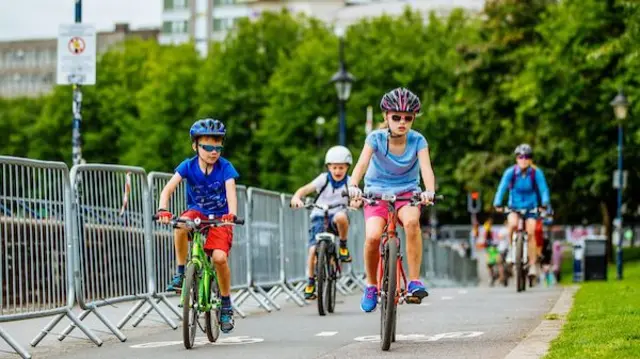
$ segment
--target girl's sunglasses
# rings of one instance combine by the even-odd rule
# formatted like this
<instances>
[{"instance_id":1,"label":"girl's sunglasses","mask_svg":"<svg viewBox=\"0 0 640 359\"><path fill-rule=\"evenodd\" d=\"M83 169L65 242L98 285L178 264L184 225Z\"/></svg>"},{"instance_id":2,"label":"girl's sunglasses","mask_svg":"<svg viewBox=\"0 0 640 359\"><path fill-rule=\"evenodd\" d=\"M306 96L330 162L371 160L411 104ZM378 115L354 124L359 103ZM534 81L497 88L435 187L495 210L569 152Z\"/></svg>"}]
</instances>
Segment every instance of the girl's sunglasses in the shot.
<instances>
[{"instance_id":1,"label":"girl's sunglasses","mask_svg":"<svg viewBox=\"0 0 640 359\"><path fill-rule=\"evenodd\" d=\"M214 151L220 153L221 153L224 147L225 146L219 145L209 145L199 144L198 146L207 152L211 152Z\"/></svg>"},{"instance_id":2,"label":"girl's sunglasses","mask_svg":"<svg viewBox=\"0 0 640 359\"><path fill-rule=\"evenodd\" d=\"M519 155L518 154L517 159L531 159L532 157L532 155Z\"/></svg>"},{"instance_id":3,"label":"girl's sunglasses","mask_svg":"<svg viewBox=\"0 0 640 359\"><path fill-rule=\"evenodd\" d=\"M406 122L411 122L414 120L414 116L412 115L403 115L405 116L397 115L392 115L391 118L394 122L400 122L402 118L404 118Z\"/></svg>"}]
</instances>

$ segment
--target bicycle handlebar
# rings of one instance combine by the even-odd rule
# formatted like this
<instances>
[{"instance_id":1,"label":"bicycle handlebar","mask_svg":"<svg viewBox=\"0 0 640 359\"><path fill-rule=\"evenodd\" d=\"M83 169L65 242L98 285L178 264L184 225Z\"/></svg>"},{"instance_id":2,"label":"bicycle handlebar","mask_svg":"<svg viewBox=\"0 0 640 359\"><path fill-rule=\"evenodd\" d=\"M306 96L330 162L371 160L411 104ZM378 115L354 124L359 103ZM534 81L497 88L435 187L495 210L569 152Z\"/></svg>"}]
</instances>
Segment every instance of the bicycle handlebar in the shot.
<instances>
[{"instance_id":1,"label":"bicycle handlebar","mask_svg":"<svg viewBox=\"0 0 640 359\"><path fill-rule=\"evenodd\" d=\"M514 209L507 206L502 206L504 207L494 207L497 209L502 211L505 215L513 212L514 213L518 213L520 216L524 216L528 214L539 214L543 217L553 214L546 210L542 210L542 212L539 208L529 209Z\"/></svg>"},{"instance_id":2,"label":"bicycle handlebar","mask_svg":"<svg viewBox=\"0 0 640 359\"><path fill-rule=\"evenodd\" d=\"M388 194L382 194L364 193L361 198L363 200L369 204L372 205L376 204L378 200L386 201L392 204L398 201L410 201L413 206L421 204L421 195L418 191L409 196L400 196ZM438 201L442 201L444 199L444 195L435 195L432 204L434 204ZM349 197L348 191L343 191L342 194L343 197Z\"/></svg>"},{"instance_id":3,"label":"bicycle handlebar","mask_svg":"<svg viewBox=\"0 0 640 359\"><path fill-rule=\"evenodd\" d=\"M216 227L235 225L244 225L245 220L241 218L237 218L232 222L224 222L218 218L210 219L204 219L196 218L192 220L190 219L183 219L176 216L173 216L170 221L169 224L176 226L176 224L181 223L185 224L189 227L194 229L201 228L209 226ZM154 221L160 218L157 214L152 217Z\"/></svg>"}]
</instances>

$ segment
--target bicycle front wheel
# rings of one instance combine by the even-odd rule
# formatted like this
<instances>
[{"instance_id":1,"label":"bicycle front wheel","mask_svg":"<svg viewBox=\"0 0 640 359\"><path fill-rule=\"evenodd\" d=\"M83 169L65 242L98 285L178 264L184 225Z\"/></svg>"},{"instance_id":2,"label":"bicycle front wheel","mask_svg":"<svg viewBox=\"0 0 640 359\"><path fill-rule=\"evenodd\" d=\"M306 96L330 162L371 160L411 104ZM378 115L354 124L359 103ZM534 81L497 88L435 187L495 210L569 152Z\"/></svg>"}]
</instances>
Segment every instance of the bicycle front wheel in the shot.
<instances>
[{"instance_id":1,"label":"bicycle front wheel","mask_svg":"<svg viewBox=\"0 0 640 359\"><path fill-rule=\"evenodd\" d=\"M389 238L384 247L383 267L383 271L381 291L381 349L385 351L389 350L391 343L394 338L396 311L396 288L397 266L398 248L395 238Z\"/></svg>"},{"instance_id":2,"label":"bicycle front wheel","mask_svg":"<svg viewBox=\"0 0 640 359\"><path fill-rule=\"evenodd\" d=\"M316 270L316 280L317 298L317 302L318 312L321 317L326 315L325 309L329 309L325 307L326 294L327 294L325 290L328 286L328 270L327 247L327 241L320 241L317 247Z\"/></svg>"},{"instance_id":3,"label":"bicycle front wheel","mask_svg":"<svg viewBox=\"0 0 640 359\"><path fill-rule=\"evenodd\" d=\"M205 330L207 337L210 342L216 342L219 336L220 332L220 320L221 298L216 275L212 275L210 279L210 296L211 310L205 313Z\"/></svg>"},{"instance_id":4,"label":"bicycle front wheel","mask_svg":"<svg viewBox=\"0 0 640 359\"><path fill-rule=\"evenodd\" d=\"M183 342L186 349L191 349L194 345L195 337L198 324L198 302L199 280L198 272L196 267L192 262L187 266L184 289L182 295L184 296L183 315Z\"/></svg>"},{"instance_id":5,"label":"bicycle front wheel","mask_svg":"<svg viewBox=\"0 0 640 359\"><path fill-rule=\"evenodd\" d=\"M335 309L336 296L337 276L337 269L336 265L337 261L337 256L332 254L327 264L328 273L327 277L326 294L326 303L325 307L329 313L334 313Z\"/></svg>"}]
</instances>

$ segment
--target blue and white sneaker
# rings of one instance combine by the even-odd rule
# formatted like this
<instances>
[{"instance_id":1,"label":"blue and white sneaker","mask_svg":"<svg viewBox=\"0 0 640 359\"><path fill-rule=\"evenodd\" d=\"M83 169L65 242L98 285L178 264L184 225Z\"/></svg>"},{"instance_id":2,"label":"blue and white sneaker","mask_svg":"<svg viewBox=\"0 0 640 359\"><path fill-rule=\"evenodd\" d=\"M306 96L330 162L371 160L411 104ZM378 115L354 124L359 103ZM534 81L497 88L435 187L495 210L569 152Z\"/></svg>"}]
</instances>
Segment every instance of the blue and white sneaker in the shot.
<instances>
[{"instance_id":1,"label":"blue and white sneaker","mask_svg":"<svg viewBox=\"0 0 640 359\"><path fill-rule=\"evenodd\" d=\"M421 281L417 280L414 280L409 283L408 287L408 291L411 296L421 299L428 296L428 292L426 287Z\"/></svg>"},{"instance_id":2,"label":"blue and white sneaker","mask_svg":"<svg viewBox=\"0 0 640 359\"><path fill-rule=\"evenodd\" d=\"M377 298L378 292L376 286L366 286L363 296L361 300L361 310L365 312L372 312L376 309L377 303Z\"/></svg>"},{"instance_id":3,"label":"blue and white sneaker","mask_svg":"<svg viewBox=\"0 0 640 359\"><path fill-rule=\"evenodd\" d=\"M184 276L183 274L175 274L170 283L167 285L166 290L168 292L175 292L179 293L182 291L182 287Z\"/></svg>"},{"instance_id":4,"label":"blue and white sneaker","mask_svg":"<svg viewBox=\"0 0 640 359\"><path fill-rule=\"evenodd\" d=\"M232 307L222 307L221 310L220 324L220 328L224 334L229 333L234 329L234 320L233 316L234 312Z\"/></svg>"}]
</instances>

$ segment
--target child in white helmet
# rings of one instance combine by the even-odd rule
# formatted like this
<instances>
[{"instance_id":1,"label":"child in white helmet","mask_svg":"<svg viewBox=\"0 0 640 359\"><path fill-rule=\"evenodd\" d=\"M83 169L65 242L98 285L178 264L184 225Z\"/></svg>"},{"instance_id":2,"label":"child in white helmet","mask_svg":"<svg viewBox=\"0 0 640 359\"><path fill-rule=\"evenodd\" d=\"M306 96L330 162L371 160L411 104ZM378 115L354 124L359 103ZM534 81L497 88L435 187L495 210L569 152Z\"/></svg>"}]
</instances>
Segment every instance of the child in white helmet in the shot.
<instances>
[{"instance_id":1,"label":"child in white helmet","mask_svg":"<svg viewBox=\"0 0 640 359\"><path fill-rule=\"evenodd\" d=\"M343 146L334 146L326 152L325 161L328 171L320 174L311 182L297 190L291 200L291 207L296 208L305 207L301 198L315 192L317 193L316 204L321 205L330 205L343 204L347 207L349 199L341 195L347 188L348 179L347 172L352 163L352 156L349 150ZM308 283L305 289L305 299L316 299L314 269L315 257L316 235L324 230L324 213L315 207L310 215L310 224L308 249ZM341 262L351 262L352 258L347 247L347 241L349 221L346 208L338 208L330 210L331 231L338 235L340 244L338 253Z\"/></svg>"}]
</instances>

